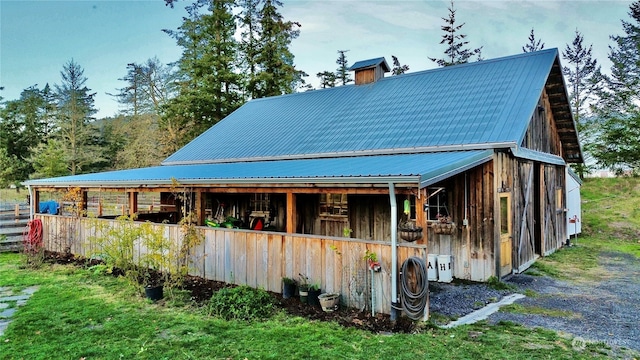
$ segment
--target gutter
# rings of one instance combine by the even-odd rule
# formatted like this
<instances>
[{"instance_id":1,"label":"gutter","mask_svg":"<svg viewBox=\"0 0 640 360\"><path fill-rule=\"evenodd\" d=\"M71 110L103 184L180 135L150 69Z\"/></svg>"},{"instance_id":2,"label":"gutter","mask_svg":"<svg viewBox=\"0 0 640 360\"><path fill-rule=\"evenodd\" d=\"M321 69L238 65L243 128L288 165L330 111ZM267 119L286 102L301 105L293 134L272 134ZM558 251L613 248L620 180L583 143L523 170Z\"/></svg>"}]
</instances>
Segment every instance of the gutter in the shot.
<instances>
[{"instance_id":1,"label":"gutter","mask_svg":"<svg viewBox=\"0 0 640 360\"><path fill-rule=\"evenodd\" d=\"M391 224L392 228L391 235L391 302L390 321L396 321L398 316L398 310L400 306L397 295L398 294L397 287L397 232L394 227L397 222L397 206L395 192L395 187L393 183L389 181L389 192L391 207Z\"/></svg>"}]
</instances>

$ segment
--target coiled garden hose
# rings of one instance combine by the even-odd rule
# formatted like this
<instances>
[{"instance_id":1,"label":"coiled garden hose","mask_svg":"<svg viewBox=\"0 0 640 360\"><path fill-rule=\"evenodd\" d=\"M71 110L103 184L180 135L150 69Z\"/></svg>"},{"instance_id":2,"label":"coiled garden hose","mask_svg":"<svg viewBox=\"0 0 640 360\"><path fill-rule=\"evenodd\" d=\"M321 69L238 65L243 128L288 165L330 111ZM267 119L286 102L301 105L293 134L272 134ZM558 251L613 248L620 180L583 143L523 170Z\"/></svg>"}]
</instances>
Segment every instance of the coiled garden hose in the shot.
<instances>
[{"instance_id":1,"label":"coiled garden hose","mask_svg":"<svg viewBox=\"0 0 640 360\"><path fill-rule=\"evenodd\" d=\"M428 294L428 279L427 266L425 262L422 258L414 256L407 259L402 264L400 277L401 287L401 301L402 309L409 318L413 320L422 320L425 308L427 304ZM409 275L411 270L411 277Z\"/></svg>"},{"instance_id":2,"label":"coiled garden hose","mask_svg":"<svg viewBox=\"0 0 640 360\"><path fill-rule=\"evenodd\" d=\"M34 253L38 252L43 245L43 225L40 219L33 219L35 220L29 221L23 233L23 237L24 251L28 253Z\"/></svg>"}]
</instances>

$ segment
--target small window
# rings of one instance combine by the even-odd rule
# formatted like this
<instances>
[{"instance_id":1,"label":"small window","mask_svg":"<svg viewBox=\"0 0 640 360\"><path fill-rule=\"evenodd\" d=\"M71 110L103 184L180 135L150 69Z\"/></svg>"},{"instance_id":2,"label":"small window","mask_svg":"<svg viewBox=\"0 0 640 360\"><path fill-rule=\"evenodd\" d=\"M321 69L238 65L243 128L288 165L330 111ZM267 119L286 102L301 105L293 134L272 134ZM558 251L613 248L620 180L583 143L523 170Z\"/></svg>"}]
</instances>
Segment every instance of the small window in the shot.
<instances>
[{"instance_id":1,"label":"small window","mask_svg":"<svg viewBox=\"0 0 640 360\"><path fill-rule=\"evenodd\" d=\"M320 216L344 217L348 217L348 209L347 194L340 194L331 193L327 194L320 194Z\"/></svg>"},{"instance_id":2,"label":"small window","mask_svg":"<svg viewBox=\"0 0 640 360\"><path fill-rule=\"evenodd\" d=\"M428 200L428 220L432 220L435 221L439 220L439 217L446 217L450 216L448 204L448 196L446 188L442 187L435 187L433 188L428 188L429 197Z\"/></svg>"},{"instance_id":3,"label":"small window","mask_svg":"<svg viewBox=\"0 0 640 360\"><path fill-rule=\"evenodd\" d=\"M564 209L563 202L563 195L562 188L557 188L556 191L556 209L558 210L562 210Z\"/></svg>"},{"instance_id":4,"label":"small window","mask_svg":"<svg viewBox=\"0 0 640 360\"><path fill-rule=\"evenodd\" d=\"M500 231L501 235L510 235L511 231L510 226L511 216L510 211L509 196L504 196L500 195Z\"/></svg>"}]
</instances>

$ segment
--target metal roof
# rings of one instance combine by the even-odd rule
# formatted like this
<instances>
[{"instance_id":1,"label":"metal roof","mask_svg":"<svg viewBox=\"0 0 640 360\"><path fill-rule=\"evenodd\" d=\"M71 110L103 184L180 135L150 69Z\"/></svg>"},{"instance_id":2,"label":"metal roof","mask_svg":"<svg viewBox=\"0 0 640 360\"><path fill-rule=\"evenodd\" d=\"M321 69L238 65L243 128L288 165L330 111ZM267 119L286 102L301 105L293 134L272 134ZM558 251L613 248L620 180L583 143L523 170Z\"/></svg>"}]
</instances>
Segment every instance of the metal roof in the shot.
<instances>
[{"instance_id":1,"label":"metal roof","mask_svg":"<svg viewBox=\"0 0 640 360\"><path fill-rule=\"evenodd\" d=\"M559 61L557 48L507 57L383 78L374 83L363 85L349 85L288 95L251 100L165 160L164 165L334 157L345 156L515 147L521 144L552 68Z\"/></svg>"},{"instance_id":2,"label":"metal roof","mask_svg":"<svg viewBox=\"0 0 640 360\"><path fill-rule=\"evenodd\" d=\"M493 154L492 150L469 151L350 157L230 163L179 165L172 165L52 178L26 181L26 185L62 187L72 186L85 187L147 187L172 185L172 178L184 185L279 183L287 184L307 182L320 183L366 183L413 182L423 187L440 180L442 174L450 176L490 160Z\"/></svg>"},{"instance_id":3,"label":"metal roof","mask_svg":"<svg viewBox=\"0 0 640 360\"><path fill-rule=\"evenodd\" d=\"M378 58L370 59L356 62L348 69L352 71L353 71L370 67L374 67L378 65L383 65L383 70L386 72L390 71L390 68L387 63L385 58L384 57L380 57Z\"/></svg>"},{"instance_id":4,"label":"metal roof","mask_svg":"<svg viewBox=\"0 0 640 360\"><path fill-rule=\"evenodd\" d=\"M533 150L521 147L511 149L513 155L517 158L542 162L545 163L557 165L566 165L566 163L562 157L551 154Z\"/></svg>"}]
</instances>

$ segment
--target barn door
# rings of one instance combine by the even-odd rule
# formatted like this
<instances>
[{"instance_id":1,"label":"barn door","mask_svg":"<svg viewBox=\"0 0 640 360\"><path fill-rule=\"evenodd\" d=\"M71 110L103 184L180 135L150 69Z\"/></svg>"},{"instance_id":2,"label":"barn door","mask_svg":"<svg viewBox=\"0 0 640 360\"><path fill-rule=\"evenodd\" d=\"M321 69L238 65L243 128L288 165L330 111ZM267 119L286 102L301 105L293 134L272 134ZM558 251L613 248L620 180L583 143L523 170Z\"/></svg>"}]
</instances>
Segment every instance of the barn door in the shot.
<instances>
[{"instance_id":1,"label":"barn door","mask_svg":"<svg viewBox=\"0 0 640 360\"><path fill-rule=\"evenodd\" d=\"M500 202L500 276L504 276L510 274L512 271L512 245L513 235L512 228L511 197L510 193L501 193L499 198Z\"/></svg>"}]
</instances>

